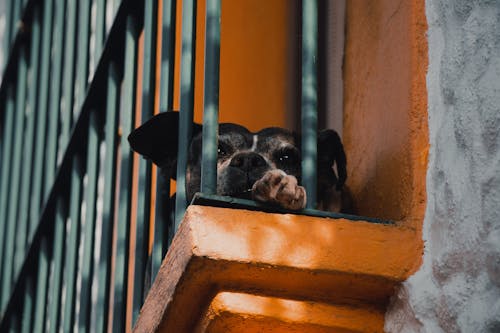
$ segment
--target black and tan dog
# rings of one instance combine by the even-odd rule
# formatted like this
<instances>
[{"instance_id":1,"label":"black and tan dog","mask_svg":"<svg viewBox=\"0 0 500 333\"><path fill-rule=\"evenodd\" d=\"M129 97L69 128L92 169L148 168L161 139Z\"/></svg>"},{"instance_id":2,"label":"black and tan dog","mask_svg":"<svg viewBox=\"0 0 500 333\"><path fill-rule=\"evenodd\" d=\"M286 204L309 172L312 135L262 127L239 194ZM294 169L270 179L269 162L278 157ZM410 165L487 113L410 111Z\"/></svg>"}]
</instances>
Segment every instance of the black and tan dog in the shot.
<instances>
[{"instance_id":1,"label":"black and tan dog","mask_svg":"<svg viewBox=\"0 0 500 333\"><path fill-rule=\"evenodd\" d=\"M217 194L227 196L250 199L279 205L284 208L294 210L304 208L307 200L304 187L300 186L301 174L300 137L296 134L282 128L272 127L253 133L242 126L230 123L219 124L217 175ZM179 118L177 112L165 112L154 117L132 132L128 138L132 149L158 165L167 179L174 178L175 166L177 154ZM346 158L340 138L334 130L324 130L319 133L318 142L318 163L317 167L318 183L318 209L337 212L341 210L341 194L346 178ZM186 190L189 201L200 188L202 146L201 125L193 123L191 144L189 148L188 165L186 176Z\"/></svg>"}]
</instances>

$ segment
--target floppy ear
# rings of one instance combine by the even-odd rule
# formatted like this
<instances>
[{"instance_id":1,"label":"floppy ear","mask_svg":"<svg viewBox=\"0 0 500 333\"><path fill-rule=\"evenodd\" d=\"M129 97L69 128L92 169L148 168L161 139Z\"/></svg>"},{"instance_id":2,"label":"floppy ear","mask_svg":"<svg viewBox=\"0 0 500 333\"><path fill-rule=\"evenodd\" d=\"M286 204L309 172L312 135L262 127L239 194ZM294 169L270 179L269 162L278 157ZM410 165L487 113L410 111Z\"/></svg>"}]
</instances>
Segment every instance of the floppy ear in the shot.
<instances>
[{"instance_id":1,"label":"floppy ear","mask_svg":"<svg viewBox=\"0 0 500 333\"><path fill-rule=\"evenodd\" d=\"M335 130L327 129L321 131L318 136L318 173L320 177L325 176L332 180L336 180L336 189L340 192L347 178L346 165L346 157L340 137ZM334 163L336 164L337 176L335 176L333 169ZM327 173L326 175L322 175L322 173Z\"/></svg>"},{"instance_id":2,"label":"floppy ear","mask_svg":"<svg viewBox=\"0 0 500 333\"><path fill-rule=\"evenodd\" d=\"M128 136L128 140L132 149L157 165L164 170L172 167L176 161L177 157L178 147L179 121L179 112L162 112L147 121L142 125L136 129ZM197 135L201 130L202 126L193 122L193 127L192 136Z\"/></svg>"}]
</instances>

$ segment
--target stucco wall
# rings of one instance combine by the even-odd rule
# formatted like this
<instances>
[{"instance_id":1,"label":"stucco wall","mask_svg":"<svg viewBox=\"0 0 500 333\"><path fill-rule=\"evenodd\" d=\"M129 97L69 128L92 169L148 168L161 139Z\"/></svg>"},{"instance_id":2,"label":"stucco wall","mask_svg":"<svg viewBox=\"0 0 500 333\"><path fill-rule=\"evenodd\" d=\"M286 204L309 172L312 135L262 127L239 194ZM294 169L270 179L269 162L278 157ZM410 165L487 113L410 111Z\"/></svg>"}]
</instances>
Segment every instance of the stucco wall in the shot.
<instances>
[{"instance_id":1,"label":"stucco wall","mask_svg":"<svg viewBox=\"0 0 500 333\"><path fill-rule=\"evenodd\" d=\"M500 85L500 1L440 0L427 0L426 11L429 28L429 69L427 79L429 110L429 128L430 154L427 178L427 203L423 235L425 246L423 267L407 281L394 299L386 316L386 331L394 332L500 332Z\"/></svg>"}]
</instances>

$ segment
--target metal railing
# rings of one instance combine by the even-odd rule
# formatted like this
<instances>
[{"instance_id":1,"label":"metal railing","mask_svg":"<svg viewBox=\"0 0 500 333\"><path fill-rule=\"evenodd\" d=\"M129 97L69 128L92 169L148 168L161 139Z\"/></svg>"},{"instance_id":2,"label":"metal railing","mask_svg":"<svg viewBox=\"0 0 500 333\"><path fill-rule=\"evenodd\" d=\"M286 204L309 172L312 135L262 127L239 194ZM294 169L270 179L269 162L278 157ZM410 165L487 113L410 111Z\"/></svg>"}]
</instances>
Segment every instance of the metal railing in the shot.
<instances>
[{"instance_id":1,"label":"metal railing","mask_svg":"<svg viewBox=\"0 0 500 333\"><path fill-rule=\"evenodd\" d=\"M145 280L154 278L186 207L185 178L189 132L193 118L196 0L135 1L131 0L34 0L22 1L8 0L9 19L6 43L10 51L0 91L0 332L57 331L123 331L131 328L143 303ZM176 12L182 5L180 76L180 131L177 176L176 214L172 222L164 209L168 204L169 184L160 182L151 163L132 154L126 139L130 131L158 111L173 109L173 96ZM302 84L303 182L309 196L307 214L311 214L316 192L317 56L317 0L305 0L302 5ZM197 199L213 205L215 199L218 107L221 0L206 0L206 20L204 120L203 133L202 196ZM228 205L252 205L248 202L233 200ZM159 92L159 103L155 104L155 91ZM150 269L151 278L144 273ZM156 73L159 65L160 81Z\"/></svg>"},{"instance_id":2,"label":"metal railing","mask_svg":"<svg viewBox=\"0 0 500 333\"><path fill-rule=\"evenodd\" d=\"M70 0L18 1L10 0L6 8L15 8L17 15L8 16L6 44L10 51L0 90L0 162L0 285L1 332L71 331L75 328L79 331L123 331L126 326L130 327L138 313L143 300L148 231L145 225L149 225L150 186L144 186L150 171L132 172L137 164L126 141L127 135L142 119L153 115L150 81L155 69L150 66L156 45L140 44L139 34L142 30L146 39L155 38L157 19L153 2L89 0L76 1ZM136 103L142 103L142 115L136 115ZM145 199L142 207L133 207L140 197ZM144 50L142 64L137 59L141 46ZM142 86L138 84L138 74L143 73ZM135 242L135 247L128 247L132 237ZM143 186L134 185L138 181Z\"/></svg>"}]
</instances>

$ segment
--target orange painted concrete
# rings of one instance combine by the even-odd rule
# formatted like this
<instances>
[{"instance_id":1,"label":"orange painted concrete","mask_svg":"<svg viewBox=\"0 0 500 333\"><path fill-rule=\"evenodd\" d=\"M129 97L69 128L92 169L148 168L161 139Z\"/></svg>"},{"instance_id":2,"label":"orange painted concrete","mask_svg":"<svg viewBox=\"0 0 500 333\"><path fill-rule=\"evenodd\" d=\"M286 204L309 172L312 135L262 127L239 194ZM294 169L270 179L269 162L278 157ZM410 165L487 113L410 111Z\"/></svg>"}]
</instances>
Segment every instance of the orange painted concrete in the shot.
<instances>
[{"instance_id":1,"label":"orange painted concrete","mask_svg":"<svg viewBox=\"0 0 500 333\"><path fill-rule=\"evenodd\" d=\"M294 37L289 35L289 26L296 24L294 14L295 6L291 6L292 0L268 0L264 1L244 0L223 0L221 11L220 115L220 122L235 122L243 125L254 131L271 126L285 126L295 104L294 87L289 83L295 80L295 58L291 56L293 52L298 53ZM205 2L199 0L198 5L195 98L195 120L201 123L203 104L204 46Z\"/></svg>"},{"instance_id":2,"label":"orange painted concrete","mask_svg":"<svg viewBox=\"0 0 500 333\"><path fill-rule=\"evenodd\" d=\"M417 228L421 228L426 202L425 185L428 146L427 97L425 78L427 67L427 57L426 22L424 1L418 0L405 1L391 0L372 1L368 0L347 1L346 42L344 72L344 142L348 160L348 184L354 198L357 214L384 218L400 221L407 221Z\"/></svg>"},{"instance_id":3,"label":"orange painted concrete","mask_svg":"<svg viewBox=\"0 0 500 333\"><path fill-rule=\"evenodd\" d=\"M313 333L363 332L383 332L383 313L376 310L314 302L301 301L231 292L221 292L215 296L194 333L217 333L268 332L289 332Z\"/></svg>"},{"instance_id":4,"label":"orange painted concrete","mask_svg":"<svg viewBox=\"0 0 500 333\"><path fill-rule=\"evenodd\" d=\"M404 226L387 225L284 214L274 214L210 207L190 206L143 307L135 329L136 332L191 332L195 324L201 321L204 311L218 292L236 290L266 296L346 305L371 311L383 311L396 285L406 278L421 250L415 243L415 230Z\"/></svg>"}]
</instances>

